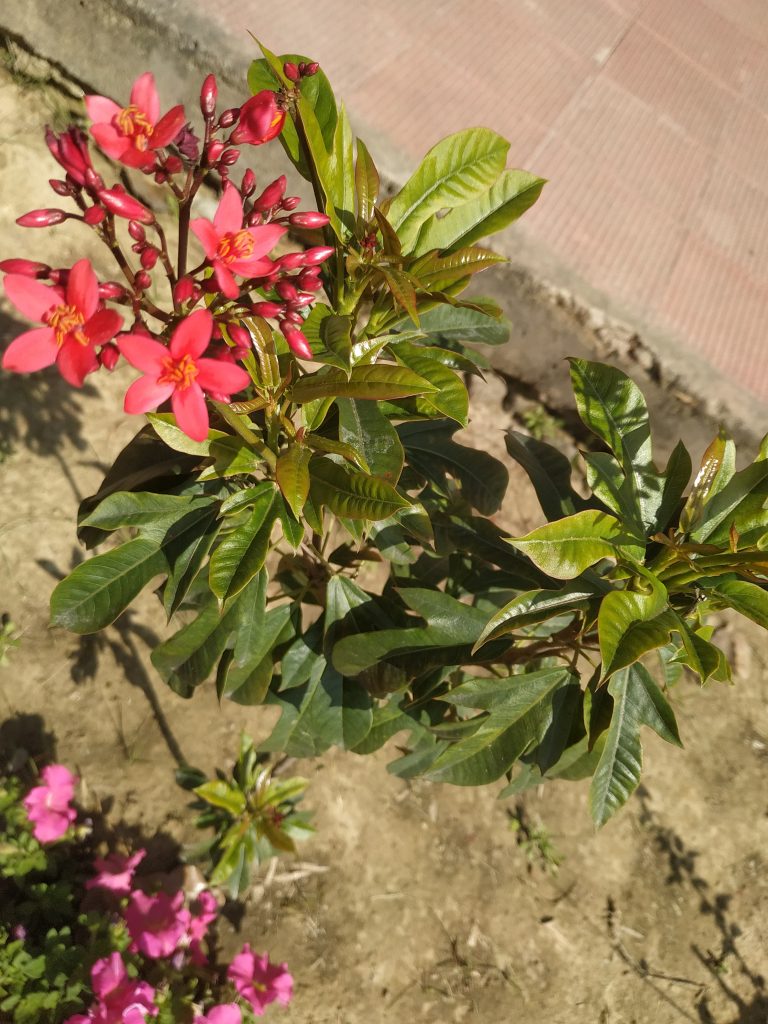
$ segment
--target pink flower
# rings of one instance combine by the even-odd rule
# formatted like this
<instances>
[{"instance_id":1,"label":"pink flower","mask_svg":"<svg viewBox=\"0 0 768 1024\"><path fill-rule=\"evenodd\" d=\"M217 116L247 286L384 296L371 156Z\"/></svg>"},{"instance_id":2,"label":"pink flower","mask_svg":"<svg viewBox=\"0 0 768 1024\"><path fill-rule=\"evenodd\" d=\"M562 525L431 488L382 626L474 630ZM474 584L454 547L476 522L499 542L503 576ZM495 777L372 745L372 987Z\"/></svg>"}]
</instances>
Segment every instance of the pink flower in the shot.
<instances>
[{"instance_id":1,"label":"pink flower","mask_svg":"<svg viewBox=\"0 0 768 1024\"><path fill-rule=\"evenodd\" d=\"M129 105L123 108L107 97L91 95L85 97L87 112L92 121L91 133L95 141L107 155L129 166L148 170L155 166L155 151L166 146L178 135L186 120L183 107L179 105L170 109L163 117L159 119L159 99L153 74L148 72L139 77L132 86Z\"/></svg>"},{"instance_id":2,"label":"pink flower","mask_svg":"<svg viewBox=\"0 0 768 1024\"><path fill-rule=\"evenodd\" d=\"M63 378L76 387L82 386L85 376L99 367L94 346L106 343L121 329L123 318L112 310L100 308L98 282L89 259L81 259L69 270L66 289L44 285L40 281L17 274L9 274L4 281L6 294L15 307L26 316L46 325L24 333L11 342L2 359L2 368L15 372L32 372L56 364Z\"/></svg>"},{"instance_id":3,"label":"pink flower","mask_svg":"<svg viewBox=\"0 0 768 1024\"><path fill-rule=\"evenodd\" d=\"M35 787L27 794L23 801L29 819L34 825L33 834L36 839L43 843L51 842L63 836L76 817L76 810L68 805L73 797L76 778L64 765L55 764L45 767L41 774L43 785Z\"/></svg>"},{"instance_id":4,"label":"pink flower","mask_svg":"<svg viewBox=\"0 0 768 1024\"><path fill-rule=\"evenodd\" d=\"M259 145L272 140L281 133L286 117L286 112L278 108L276 94L270 90L263 90L247 100L240 109L239 122L228 140L235 145L246 144Z\"/></svg>"},{"instance_id":5,"label":"pink flower","mask_svg":"<svg viewBox=\"0 0 768 1024\"><path fill-rule=\"evenodd\" d=\"M201 243L207 258L211 263L218 286L227 298L237 298L239 291L233 275L237 274L243 277L258 277L269 273L273 266L273 262L265 257L286 230L283 226L271 224L247 228L243 228L243 203L239 192L231 183L227 183L212 222L204 218L197 218L190 222L191 229Z\"/></svg>"},{"instance_id":6,"label":"pink flower","mask_svg":"<svg viewBox=\"0 0 768 1024\"><path fill-rule=\"evenodd\" d=\"M119 348L129 363L144 373L127 391L124 404L125 411L132 414L144 413L155 409L169 398L179 427L193 440L202 441L207 437L209 420L203 391L208 391L229 396L247 386L251 379L242 368L214 359L200 357L209 345L214 321L209 310L200 309L181 320L174 331L168 348L143 334L129 334L121 336L118 341Z\"/></svg>"},{"instance_id":7,"label":"pink flower","mask_svg":"<svg viewBox=\"0 0 768 1024\"><path fill-rule=\"evenodd\" d=\"M148 1016L157 1016L158 1008L153 1001L155 991L148 983L129 979L122 958L118 952L114 952L109 957L96 961L91 970L92 987L97 1001L89 1010L87 1015L76 1015L67 1019L63 1024L144 1024Z\"/></svg>"},{"instance_id":8,"label":"pink flower","mask_svg":"<svg viewBox=\"0 0 768 1024\"><path fill-rule=\"evenodd\" d=\"M94 867L99 874L85 883L86 889L100 888L108 890L120 895L128 895L136 868L146 855L146 850L141 849L128 858L114 853L103 859L97 858L94 862Z\"/></svg>"},{"instance_id":9,"label":"pink flower","mask_svg":"<svg viewBox=\"0 0 768 1024\"><path fill-rule=\"evenodd\" d=\"M187 938L191 962L201 967L208 962L202 950L202 944L211 923L215 920L218 913L218 904L214 895L209 890L202 890L192 904L192 910L187 929Z\"/></svg>"},{"instance_id":10,"label":"pink flower","mask_svg":"<svg viewBox=\"0 0 768 1024\"><path fill-rule=\"evenodd\" d=\"M234 1003L220 1004L211 1008L204 1015L196 1015L194 1019L194 1024L241 1024L242 1020L242 1014L240 1008Z\"/></svg>"},{"instance_id":11,"label":"pink flower","mask_svg":"<svg viewBox=\"0 0 768 1024\"><path fill-rule=\"evenodd\" d=\"M293 979L284 963L278 965L270 963L268 955L259 956L253 953L249 945L245 944L242 950L233 960L228 970L228 979L234 983L239 995L249 1002L256 1016L262 1016L266 1006L275 1001L287 1006L292 997Z\"/></svg>"},{"instance_id":12,"label":"pink flower","mask_svg":"<svg viewBox=\"0 0 768 1024\"><path fill-rule=\"evenodd\" d=\"M155 959L170 956L177 949L186 933L189 925L189 911L184 908L184 893L178 892L172 896L161 892L151 896L140 891L136 891L131 894L130 900L124 911L124 916L128 930L132 940L131 951L138 951L151 958Z\"/></svg>"}]
</instances>

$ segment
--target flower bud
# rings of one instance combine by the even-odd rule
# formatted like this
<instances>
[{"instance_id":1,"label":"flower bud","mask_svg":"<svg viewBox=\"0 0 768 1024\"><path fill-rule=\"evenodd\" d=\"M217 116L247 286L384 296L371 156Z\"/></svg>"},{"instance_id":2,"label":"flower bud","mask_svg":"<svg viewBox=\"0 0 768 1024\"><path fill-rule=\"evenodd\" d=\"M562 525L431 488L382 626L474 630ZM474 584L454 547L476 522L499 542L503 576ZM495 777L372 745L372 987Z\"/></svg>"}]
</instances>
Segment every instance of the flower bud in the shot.
<instances>
[{"instance_id":1,"label":"flower bud","mask_svg":"<svg viewBox=\"0 0 768 1024\"><path fill-rule=\"evenodd\" d=\"M207 393L212 400L220 403L229 404L231 401L231 395L216 391L211 390L207 390ZM225 361L230 361L228 357Z\"/></svg>"},{"instance_id":2,"label":"flower bud","mask_svg":"<svg viewBox=\"0 0 768 1024\"><path fill-rule=\"evenodd\" d=\"M304 75L307 66L307 62L301 62L298 66L299 71L302 76Z\"/></svg>"},{"instance_id":3,"label":"flower bud","mask_svg":"<svg viewBox=\"0 0 768 1024\"><path fill-rule=\"evenodd\" d=\"M283 72L288 79L293 82L298 82L301 76L299 66L292 62L286 62L283 66Z\"/></svg>"},{"instance_id":4,"label":"flower bud","mask_svg":"<svg viewBox=\"0 0 768 1024\"><path fill-rule=\"evenodd\" d=\"M16 222L19 226L28 227L49 227L61 223L70 216L65 211L57 209L35 209L17 218Z\"/></svg>"},{"instance_id":5,"label":"flower bud","mask_svg":"<svg viewBox=\"0 0 768 1024\"><path fill-rule=\"evenodd\" d=\"M287 211L290 211L294 209L299 205L301 201L300 197L296 196L291 196L284 199L281 204L282 208Z\"/></svg>"},{"instance_id":6,"label":"flower bud","mask_svg":"<svg viewBox=\"0 0 768 1024\"><path fill-rule=\"evenodd\" d=\"M219 120L219 126L225 129L230 127L236 123L240 115L240 108L228 108L221 116Z\"/></svg>"},{"instance_id":7,"label":"flower bud","mask_svg":"<svg viewBox=\"0 0 768 1024\"><path fill-rule=\"evenodd\" d=\"M263 221L262 215L256 211L253 211L247 215L246 220L246 226L251 227L260 225Z\"/></svg>"},{"instance_id":8,"label":"flower bud","mask_svg":"<svg viewBox=\"0 0 768 1024\"><path fill-rule=\"evenodd\" d=\"M159 255L158 249L148 244L143 250L140 257L140 261L142 266L145 270L149 270L153 269L157 262Z\"/></svg>"},{"instance_id":9,"label":"flower bud","mask_svg":"<svg viewBox=\"0 0 768 1024\"><path fill-rule=\"evenodd\" d=\"M236 163L240 156L240 151L236 149L226 149L223 153L220 159L220 163L226 166L231 166Z\"/></svg>"},{"instance_id":10,"label":"flower bud","mask_svg":"<svg viewBox=\"0 0 768 1024\"><path fill-rule=\"evenodd\" d=\"M193 298L196 289L193 279L186 276L179 279L173 287L173 300L175 305L181 305Z\"/></svg>"},{"instance_id":11,"label":"flower bud","mask_svg":"<svg viewBox=\"0 0 768 1024\"><path fill-rule=\"evenodd\" d=\"M212 339L221 340L223 336L220 325L216 322L214 322L212 328L211 335Z\"/></svg>"},{"instance_id":12,"label":"flower bud","mask_svg":"<svg viewBox=\"0 0 768 1024\"><path fill-rule=\"evenodd\" d=\"M277 263L281 270L293 270L304 266L304 251L288 253L278 258Z\"/></svg>"},{"instance_id":13,"label":"flower bud","mask_svg":"<svg viewBox=\"0 0 768 1024\"><path fill-rule=\"evenodd\" d=\"M73 192L73 188L64 181L57 179L49 179L49 184L52 190L58 195L64 197L71 196Z\"/></svg>"},{"instance_id":14,"label":"flower bud","mask_svg":"<svg viewBox=\"0 0 768 1024\"><path fill-rule=\"evenodd\" d=\"M101 348L98 354L98 361L100 365L110 372L114 369L120 357L120 352L117 346L112 343L108 343Z\"/></svg>"},{"instance_id":15,"label":"flower bud","mask_svg":"<svg viewBox=\"0 0 768 1024\"><path fill-rule=\"evenodd\" d=\"M296 278L296 282L299 287L305 291L315 292L320 290L322 286L319 276L319 268L315 267L311 267L302 271Z\"/></svg>"},{"instance_id":16,"label":"flower bud","mask_svg":"<svg viewBox=\"0 0 768 1024\"><path fill-rule=\"evenodd\" d=\"M216 79L214 74L209 74L205 79L201 88L200 101L200 106L204 119L211 119L215 113L218 91Z\"/></svg>"},{"instance_id":17,"label":"flower bud","mask_svg":"<svg viewBox=\"0 0 768 1024\"><path fill-rule=\"evenodd\" d=\"M285 280L280 280L275 286L275 290L281 299L288 301L293 301L298 296L298 292L294 285L289 281Z\"/></svg>"},{"instance_id":18,"label":"flower bud","mask_svg":"<svg viewBox=\"0 0 768 1024\"><path fill-rule=\"evenodd\" d=\"M215 164L219 159L225 148L224 143L215 140L208 145L206 153L207 161L211 164Z\"/></svg>"},{"instance_id":19,"label":"flower bud","mask_svg":"<svg viewBox=\"0 0 768 1024\"><path fill-rule=\"evenodd\" d=\"M134 281L136 288L142 291L148 289L151 285L151 277L144 269L135 275Z\"/></svg>"},{"instance_id":20,"label":"flower bud","mask_svg":"<svg viewBox=\"0 0 768 1024\"><path fill-rule=\"evenodd\" d=\"M243 198L247 198L251 196L255 190L256 184L256 178L254 172L248 167L243 176L240 191Z\"/></svg>"},{"instance_id":21,"label":"flower bud","mask_svg":"<svg viewBox=\"0 0 768 1024\"><path fill-rule=\"evenodd\" d=\"M128 232L131 238L138 242L145 242L146 234L143 226L139 223L137 221L131 220L128 225Z\"/></svg>"},{"instance_id":22,"label":"flower bud","mask_svg":"<svg viewBox=\"0 0 768 1024\"><path fill-rule=\"evenodd\" d=\"M155 183L161 185L167 182L169 176L167 172L162 168L158 168L154 173L154 179Z\"/></svg>"},{"instance_id":23,"label":"flower bud","mask_svg":"<svg viewBox=\"0 0 768 1024\"><path fill-rule=\"evenodd\" d=\"M300 212L289 215L289 224L298 227L311 229L315 229L323 227L329 223L329 217L322 213L314 211Z\"/></svg>"},{"instance_id":24,"label":"flower bud","mask_svg":"<svg viewBox=\"0 0 768 1024\"><path fill-rule=\"evenodd\" d=\"M253 313L262 317L274 319L285 312L284 305L269 301L261 301L254 303L251 307Z\"/></svg>"},{"instance_id":25,"label":"flower bud","mask_svg":"<svg viewBox=\"0 0 768 1024\"><path fill-rule=\"evenodd\" d=\"M283 315L283 322L296 326L302 326L304 322L303 318L295 311L290 310Z\"/></svg>"},{"instance_id":26,"label":"flower bud","mask_svg":"<svg viewBox=\"0 0 768 1024\"><path fill-rule=\"evenodd\" d=\"M106 209L114 215L138 221L143 224L152 224L155 219L154 214L136 199L125 192L114 189L100 189L97 196Z\"/></svg>"},{"instance_id":27,"label":"flower bud","mask_svg":"<svg viewBox=\"0 0 768 1024\"><path fill-rule=\"evenodd\" d=\"M239 361L243 360L251 351L250 345L236 345L229 350L234 360Z\"/></svg>"},{"instance_id":28,"label":"flower bud","mask_svg":"<svg viewBox=\"0 0 768 1024\"><path fill-rule=\"evenodd\" d=\"M306 77L310 77L315 75L319 71L320 67L319 62L310 62L304 66L303 75Z\"/></svg>"},{"instance_id":29,"label":"flower bud","mask_svg":"<svg viewBox=\"0 0 768 1024\"><path fill-rule=\"evenodd\" d=\"M86 223L92 226L95 226L99 224L104 220L106 213L102 206L90 206L84 213L83 216Z\"/></svg>"},{"instance_id":30,"label":"flower bud","mask_svg":"<svg viewBox=\"0 0 768 1024\"><path fill-rule=\"evenodd\" d=\"M31 278L47 278L50 273L50 268L48 265L22 258L10 258L0 262L0 271L10 274L15 274Z\"/></svg>"},{"instance_id":31,"label":"flower bud","mask_svg":"<svg viewBox=\"0 0 768 1024\"><path fill-rule=\"evenodd\" d=\"M165 159L165 171L170 175L177 174L181 172L183 168L183 164L181 160L178 156L171 154Z\"/></svg>"},{"instance_id":32,"label":"flower bud","mask_svg":"<svg viewBox=\"0 0 768 1024\"><path fill-rule=\"evenodd\" d=\"M281 324L281 330L285 337L290 349L300 358L313 359L312 351L306 338L302 331L290 324Z\"/></svg>"},{"instance_id":33,"label":"flower bud","mask_svg":"<svg viewBox=\"0 0 768 1024\"><path fill-rule=\"evenodd\" d=\"M291 301L292 308L299 309L310 305L316 301L316 296L309 292L297 293L296 298Z\"/></svg>"},{"instance_id":34,"label":"flower bud","mask_svg":"<svg viewBox=\"0 0 768 1024\"><path fill-rule=\"evenodd\" d=\"M103 178L90 167L84 171L84 182L90 191L96 192L104 186Z\"/></svg>"},{"instance_id":35,"label":"flower bud","mask_svg":"<svg viewBox=\"0 0 768 1024\"><path fill-rule=\"evenodd\" d=\"M254 210L262 212L266 211L280 203L284 194L287 184L286 176L282 175L267 186L258 198L254 202Z\"/></svg>"},{"instance_id":36,"label":"flower bud","mask_svg":"<svg viewBox=\"0 0 768 1024\"><path fill-rule=\"evenodd\" d=\"M278 107L276 94L270 90L263 90L247 100L240 109L239 121L230 138L230 142L236 145L244 143L258 145L265 143L279 135L285 122L286 112Z\"/></svg>"},{"instance_id":37,"label":"flower bud","mask_svg":"<svg viewBox=\"0 0 768 1024\"><path fill-rule=\"evenodd\" d=\"M304 254L304 261L305 265L310 265L322 263L330 257L334 252L333 247L325 246L318 246L307 249Z\"/></svg>"},{"instance_id":38,"label":"flower bud","mask_svg":"<svg viewBox=\"0 0 768 1024\"><path fill-rule=\"evenodd\" d=\"M231 340L239 347L244 347L249 351L251 344L251 336L245 328L238 324L231 323L226 326Z\"/></svg>"},{"instance_id":39,"label":"flower bud","mask_svg":"<svg viewBox=\"0 0 768 1024\"><path fill-rule=\"evenodd\" d=\"M125 288L121 284L111 281L99 283L98 292L100 298L105 300L109 299L114 301L126 299L127 295Z\"/></svg>"}]
</instances>

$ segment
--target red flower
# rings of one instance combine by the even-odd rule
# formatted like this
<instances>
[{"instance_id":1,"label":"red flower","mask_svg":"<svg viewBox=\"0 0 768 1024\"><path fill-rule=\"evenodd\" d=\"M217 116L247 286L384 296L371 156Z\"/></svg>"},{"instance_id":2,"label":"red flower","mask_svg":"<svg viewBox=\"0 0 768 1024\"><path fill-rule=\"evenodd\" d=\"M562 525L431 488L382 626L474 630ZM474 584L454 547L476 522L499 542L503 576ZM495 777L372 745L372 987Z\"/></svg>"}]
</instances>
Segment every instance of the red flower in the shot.
<instances>
[{"instance_id":1,"label":"red flower","mask_svg":"<svg viewBox=\"0 0 768 1024\"><path fill-rule=\"evenodd\" d=\"M271 224L247 228L243 228L243 203L239 192L231 183L227 183L212 222L204 218L197 218L190 222L191 229L203 246L207 258L212 264L217 284L227 298L236 299L240 291L232 274L237 274L244 277L259 277L269 273L273 267L272 261L265 257L286 230L283 226Z\"/></svg>"},{"instance_id":2,"label":"red flower","mask_svg":"<svg viewBox=\"0 0 768 1024\"><path fill-rule=\"evenodd\" d=\"M44 327L28 331L16 338L5 351L2 362L3 368L14 372L32 372L56 364L62 376L72 385L81 387L87 374L97 369L99 364L94 346L103 345L116 335L123 323L122 317L113 310L100 308L98 282L89 259L81 259L68 272L66 291L59 287L50 287L37 280L17 274L9 274L4 281L6 294L15 307L26 316L43 323Z\"/></svg>"},{"instance_id":3,"label":"red flower","mask_svg":"<svg viewBox=\"0 0 768 1024\"><path fill-rule=\"evenodd\" d=\"M212 358L200 358L209 344L214 323L212 313L201 308L183 319L175 329L168 348L143 334L129 334L119 337L118 346L130 364L145 374L130 386L125 397L124 408L127 413L138 414L153 410L169 398L179 427L193 440L202 441L207 437L209 421L204 391L230 395L245 388L251 380L243 368Z\"/></svg>"},{"instance_id":4,"label":"red flower","mask_svg":"<svg viewBox=\"0 0 768 1024\"><path fill-rule=\"evenodd\" d=\"M139 77L132 86L129 105L123 108L107 97L90 95L85 97L87 112L92 121L91 133L95 141L107 155L131 167L150 169L155 165L155 150L165 147L177 136L186 121L183 106L178 105L170 109L163 117L159 119L159 99L153 74L148 72Z\"/></svg>"},{"instance_id":5,"label":"red flower","mask_svg":"<svg viewBox=\"0 0 768 1024\"><path fill-rule=\"evenodd\" d=\"M285 111L278 108L276 94L270 90L263 90L247 100L240 109L239 122L230 137L230 142L236 145L245 143L259 145L274 139L282 130L286 117Z\"/></svg>"}]
</instances>

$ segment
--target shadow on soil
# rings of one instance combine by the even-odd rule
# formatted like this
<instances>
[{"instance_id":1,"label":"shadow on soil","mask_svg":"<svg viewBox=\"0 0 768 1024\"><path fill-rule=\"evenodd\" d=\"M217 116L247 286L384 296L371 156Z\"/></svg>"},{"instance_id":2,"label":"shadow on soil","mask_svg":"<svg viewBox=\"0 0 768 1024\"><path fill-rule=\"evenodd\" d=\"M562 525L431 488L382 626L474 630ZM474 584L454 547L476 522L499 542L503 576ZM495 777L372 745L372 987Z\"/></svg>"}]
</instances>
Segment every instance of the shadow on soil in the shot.
<instances>
[{"instance_id":1,"label":"shadow on soil","mask_svg":"<svg viewBox=\"0 0 768 1024\"><path fill-rule=\"evenodd\" d=\"M696 997L696 1017L685 1016L702 1024L724 1024L722 1018L715 1017L711 1004L712 997L705 991L714 985L722 996L733 1006L736 1014L727 1024L764 1024L768 1019L768 986L765 976L746 961L737 944L743 930L728 912L733 897L727 893L715 891L711 884L698 873L696 862L699 855L673 829L660 824L651 805L650 793L642 786L637 790L641 808L640 823L651 830L657 848L668 864L669 873L665 881L668 886L691 887L699 897L699 914L712 918L718 931L718 949L702 948L695 943L690 944L693 952L712 980ZM643 961L629 963L635 972L646 979L663 976L653 974ZM686 979L665 979L687 984L697 984Z\"/></svg>"}]
</instances>

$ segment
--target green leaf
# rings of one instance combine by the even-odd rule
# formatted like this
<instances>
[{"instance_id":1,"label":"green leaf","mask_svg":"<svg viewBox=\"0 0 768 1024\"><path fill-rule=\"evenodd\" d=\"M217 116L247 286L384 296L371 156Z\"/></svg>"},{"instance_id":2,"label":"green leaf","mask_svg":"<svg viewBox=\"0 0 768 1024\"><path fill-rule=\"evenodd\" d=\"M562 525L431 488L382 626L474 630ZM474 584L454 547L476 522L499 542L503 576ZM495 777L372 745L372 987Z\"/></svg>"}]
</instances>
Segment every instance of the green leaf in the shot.
<instances>
[{"instance_id":1,"label":"green leaf","mask_svg":"<svg viewBox=\"0 0 768 1024\"><path fill-rule=\"evenodd\" d=\"M162 548L155 542L142 538L137 538L92 558L77 566L54 590L51 599L51 624L81 634L97 632L115 620L153 578L168 571L168 564Z\"/></svg>"},{"instance_id":2,"label":"green leaf","mask_svg":"<svg viewBox=\"0 0 768 1024\"><path fill-rule=\"evenodd\" d=\"M510 327L509 322L470 308L453 307L449 305L439 305L434 308L420 314L420 329L427 335L448 341L498 345L506 343L509 338Z\"/></svg>"},{"instance_id":3,"label":"green leaf","mask_svg":"<svg viewBox=\"0 0 768 1024\"><path fill-rule=\"evenodd\" d=\"M624 590L613 590L602 599L598 616L598 631L600 648L603 665L601 678L605 679L616 671L633 663L649 651L663 646L668 643L671 632L677 628L677 616L667 607L666 592L662 584L658 584L650 594Z\"/></svg>"},{"instance_id":4,"label":"green leaf","mask_svg":"<svg viewBox=\"0 0 768 1024\"><path fill-rule=\"evenodd\" d=\"M212 592L223 602L241 591L262 568L268 551L272 528L278 511L274 501L274 488L269 488L252 504L248 520L223 539L210 558L209 581Z\"/></svg>"},{"instance_id":5,"label":"green leaf","mask_svg":"<svg viewBox=\"0 0 768 1024\"><path fill-rule=\"evenodd\" d=\"M583 509L585 502L571 486L571 464L564 454L549 444L513 430L509 430L504 438L508 452L525 470L536 492L537 497L544 513L549 521L557 520Z\"/></svg>"},{"instance_id":6,"label":"green leaf","mask_svg":"<svg viewBox=\"0 0 768 1024\"><path fill-rule=\"evenodd\" d=\"M417 309L417 299L414 284L410 276L403 272L395 269L387 269L378 266L378 272L383 278L396 304L404 310L415 325L419 327L419 317Z\"/></svg>"},{"instance_id":7,"label":"green leaf","mask_svg":"<svg viewBox=\"0 0 768 1024\"><path fill-rule=\"evenodd\" d=\"M640 727L645 725L651 728L663 739L678 746L681 745L673 712L666 699L645 668L637 663L616 673L607 687L614 700L614 708L603 751L596 769L590 791L590 808L595 825L599 828L623 805L639 784L642 768L642 749L640 739Z\"/></svg>"},{"instance_id":8,"label":"green leaf","mask_svg":"<svg viewBox=\"0 0 768 1024\"><path fill-rule=\"evenodd\" d=\"M474 680L450 692L444 699L453 702L456 695L471 707L490 703L491 713L471 736L453 744L437 758L426 773L427 779L461 785L479 785L494 781L499 778L523 755L541 742L552 725L555 714L555 697L564 687L578 687L577 677L569 670L564 668L514 676L506 680ZM503 697L494 693L494 689L504 692Z\"/></svg>"},{"instance_id":9,"label":"green leaf","mask_svg":"<svg viewBox=\"0 0 768 1024\"><path fill-rule=\"evenodd\" d=\"M318 505L325 505L329 510L337 515L352 519L365 519L378 520L388 518L401 508L406 507L411 503L399 494L391 484L381 478L353 471L326 458L314 458L310 464L311 496Z\"/></svg>"},{"instance_id":10,"label":"green leaf","mask_svg":"<svg viewBox=\"0 0 768 1024\"><path fill-rule=\"evenodd\" d=\"M720 583L713 589L713 593L720 597L725 604L764 628L768 630L768 592L758 585L740 580L727 580Z\"/></svg>"},{"instance_id":11,"label":"green leaf","mask_svg":"<svg viewBox=\"0 0 768 1024\"><path fill-rule=\"evenodd\" d=\"M459 376L443 364L440 355L443 350L427 347L414 346L406 343L396 345L395 353L397 360L427 380L437 388L437 392L416 399L416 409L424 415L435 416L446 416L466 427L469 401L466 388Z\"/></svg>"},{"instance_id":12,"label":"green leaf","mask_svg":"<svg viewBox=\"0 0 768 1024\"><path fill-rule=\"evenodd\" d=\"M363 453L351 444L318 434L305 434L304 443L314 450L325 454L338 455L344 459L358 466L365 472L370 472L370 467ZM378 406L373 403L364 403L364 408L372 408L378 410ZM348 401L341 399L337 403Z\"/></svg>"},{"instance_id":13,"label":"green leaf","mask_svg":"<svg viewBox=\"0 0 768 1024\"><path fill-rule=\"evenodd\" d=\"M246 807L246 798L243 792L223 780L215 779L194 788L193 792L207 803L225 810L233 816L238 816L244 812Z\"/></svg>"},{"instance_id":14,"label":"green leaf","mask_svg":"<svg viewBox=\"0 0 768 1024\"><path fill-rule=\"evenodd\" d=\"M364 468L368 468L371 473L393 483L397 483L403 467L404 451L396 430L380 410L376 403L351 399L338 399L337 404L339 415L339 433L340 441L358 453Z\"/></svg>"},{"instance_id":15,"label":"green leaf","mask_svg":"<svg viewBox=\"0 0 768 1024\"><path fill-rule=\"evenodd\" d=\"M299 519L305 502L309 492L309 464L312 454L311 450L303 445L293 444L278 457L275 472L277 483L284 497L295 517Z\"/></svg>"},{"instance_id":16,"label":"green leaf","mask_svg":"<svg viewBox=\"0 0 768 1024\"><path fill-rule=\"evenodd\" d=\"M326 397L344 397L371 400L383 400L407 397L429 393L437 390L431 383L409 370L391 364L379 363L372 365L357 366L352 369L348 380L345 372L331 369L304 376L293 386L291 396L293 402L302 403Z\"/></svg>"},{"instance_id":17,"label":"green leaf","mask_svg":"<svg viewBox=\"0 0 768 1024\"><path fill-rule=\"evenodd\" d=\"M674 517L690 479L692 468L691 457L682 441L679 441L670 455L663 477L663 487L660 502L656 513L655 530L661 532L666 531Z\"/></svg>"},{"instance_id":18,"label":"green leaf","mask_svg":"<svg viewBox=\"0 0 768 1024\"><path fill-rule=\"evenodd\" d=\"M351 366L351 355L352 349L351 332L353 324L351 316L341 316L332 314L323 319L320 324L320 337L324 344L326 349L337 357L342 368L346 369Z\"/></svg>"},{"instance_id":19,"label":"green leaf","mask_svg":"<svg viewBox=\"0 0 768 1024\"><path fill-rule=\"evenodd\" d=\"M639 544L637 539L627 534L622 524L613 516L596 509L588 509L573 515L547 524L520 538L510 538L510 543L525 554L541 569L549 575L559 579L574 579L591 566L604 558L616 559L627 558L642 562L644 553L644 545Z\"/></svg>"},{"instance_id":20,"label":"green leaf","mask_svg":"<svg viewBox=\"0 0 768 1024\"><path fill-rule=\"evenodd\" d=\"M512 169L503 172L488 190L469 201L452 209L445 215L434 214L423 223L413 250L417 255L433 249L445 250L468 245L503 229L519 217L536 202L546 181L522 170Z\"/></svg>"},{"instance_id":21,"label":"green leaf","mask_svg":"<svg viewBox=\"0 0 768 1024\"><path fill-rule=\"evenodd\" d=\"M575 610L585 607L586 603L595 597L595 589L580 581L568 585L561 591L534 590L518 595L496 612L488 622L475 646L475 650L485 643L516 631L527 625L544 621L567 610Z\"/></svg>"},{"instance_id":22,"label":"green leaf","mask_svg":"<svg viewBox=\"0 0 768 1024\"><path fill-rule=\"evenodd\" d=\"M193 455L206 456L210 454L211 441L223 439L230 436L221 431L213 429L209 430L207 439L201 442L194 441L178 427L174 416L169 413L148 413L147 418L156 434L167 446L175 451Z\"/></svg>"},{"instance_id":23,"label":"green leaf","mask_svg":"<svg viewBox=\"0 0 768 1024\"><path fill-rule=\"evenodd\" d=\"M172 539L165 547L165 553L169 568L167 579L163 589L163 606L169 619L179 607L197 576L219 532L220 526L214 506L207 516L198 520L191 529L183 533L180 537Z\"/></svg>"},{"instance_id":24,"label":"green leaf","mask_svg":"<svg viewBox=\"0 0 768 1024\"><path fill-rule=\"evenodd\" d=\"M436 252L427 253L408 267L409 273L418 279L420 287L427 292L439 291L449 287L457 282L468 280L470 276L498 263L506 262L507 258L482 247L468 247L446 255L441 255Z\"/></svg>"},{"instance_id":25,"label":"green leaf","mask_svg":"<svg viewBox=\"0 0 768 1024\"><path fill-rule=\"evenodd\" d=\"M735 473L717 493L708 492L709 497L702 511L703 520L690 534L693 541L727 545L731 525L742 535L755 528L765 530L768 525L768 514L765 507L768 502L768 437L763 440L756 462Z\"/></svg>"},{"instance_id":26,"label":"green leaf","mask_svg":"<svg viewBox=\"0 0 768 1024\"><path fill-rule=\"evenodd\" d=\"M412 251L422 226L432 215L446 208L452 208L486 192L504 170L509 143L496 133L484 128L474 128L459 132L445 138L429 151L415 172L389 204L388 217L401 240L404 252Z\"/></svg>"},{"instance_id":27,"label":"green leaf","mask_svg":"<svg viewBox=\"0 0 768 1024\"><path fill-rule=\"evenodd\" d=\"M266 572L262 570L263 584L259 589L252 589L253 600L239 600L239 617L232 659L220 695L238 704L249 706L264 703L272 678L275 658L273 648L286 640L286 632L292 636L291 605L285 604L266 611Z\"/></svg>"},{"instance_id":28,"label":"green leaf","mask_svg":"<svg viewBox=\"0 0 768 1024\"><path fill-rule=\"evenodd\" d=\"M361 223L366 224L371 221L374 215L373 210L376 204L380 187L379 175L372 159L365 145L361 140L357 138L357 159L355 167L355 184L356 188L358 217Z\"/></svg>"},{"instance_id":29,"label":"green leaf","mask_svg":"<svg viewBox=\"0 0 768 1024\"><path fill-rule=\"evenodd\" d=\"M120 491L107 496L82 522L82 526L91 526L107 531L111 531L126 527L138 528L144 536L159 543L163 540L171 527L182 519L185 524L209 517L211 510L218 503L213 497L180 495L150 492L132 492Z\"/></svg>"}]
</instances>

